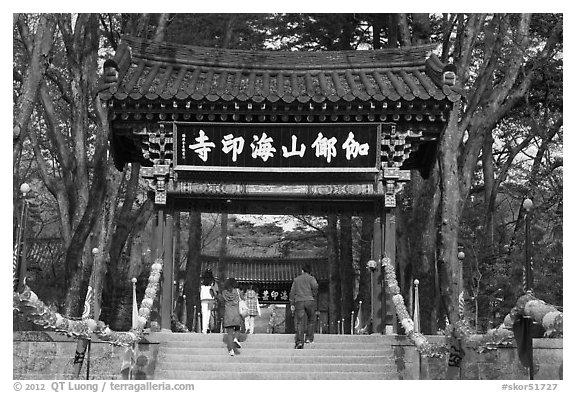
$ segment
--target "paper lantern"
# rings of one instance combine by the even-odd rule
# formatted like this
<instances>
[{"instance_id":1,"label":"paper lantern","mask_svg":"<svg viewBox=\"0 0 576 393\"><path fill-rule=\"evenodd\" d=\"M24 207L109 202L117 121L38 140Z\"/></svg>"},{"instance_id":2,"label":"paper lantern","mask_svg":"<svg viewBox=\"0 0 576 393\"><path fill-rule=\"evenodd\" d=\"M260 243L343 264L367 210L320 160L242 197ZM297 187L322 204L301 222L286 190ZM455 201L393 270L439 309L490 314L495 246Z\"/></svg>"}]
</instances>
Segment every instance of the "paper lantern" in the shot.
<instances>
[{"instance_id":1,"label":"paper lantern","mask_svg":"<svg viewBox=\"0 0 576 393\"><path fill-rule=\"evenodd\" d=\"M151 308L153 304L153 300L149 298L145 297L142 301L141 303L142 307Z\"/></svg>"},{"instance_id":2,"label":"paper lantern","mask_svg":"<svg viewBox=\"0 0 576 393\"><path fill-rule=\"evenodd\" d=\"M148 287L145 291L145 296L152 299L156 296L156 289L153 287Z\"/></svg>"},{"instance_id":3,"label":"paper lantern","mask_svg":"<svg viewBox=\"0 0 576 393\"><path fill-rule=\"evenodd\" d=\"M562 314L560 312L556 310L557 311L550 312L545 315L542 320L542 324L544 328L547 331L551 331L555 329L556 322L556 318Z\"/></svg>"},{"instance_id":4,"label":"paper lantern","mask_svg":"<svg viewBox=\"0 0 576 393\"><path fill-rule=\"evenodd\" d=\"M504 319L503 323L504 327L508 329L512 329L513 325L513 323L512 316L509 314L508 313Z\"/></svg>"},{"instance_id":5,"label":"paper lantern","mask_svg":"<svg viewBox=\"0 0 576 393\"><path fill-rule=\"evenodd\" d=\"M405 318L401 320L401 324L405 332L407 333L414 330L414 322L407 318Z\"/></svg>"},{"instance_id":6,"label":"paper lantern","mask_svg":"<svg viewBox=\"0 0 576 393\"><path fill-rule=\"evenodd\" d=\"M90 331L95 331L97 327L97 324L95 320L93 319L86 319L86 321L85 321L87 326Z\"/></svg>"},{"instance_id":7,"label":"paper lantern","mask_svg":"<svg viewBox=\"0 0 576 393\"><path fill-rule=\"evenodd\" d=\"M535 322L541 322L543 318L547 313L552 312L556 310L553 306L547 304L541 300L532 300L527 302L524 308L524 315L531 317Z\"/></svg>"},{"instance_id":8,"label":"paper lantern","mask_svg":"<svg viewBox=\"0 0 576 393\"><path fill-rule=\"evenodd\" d=\"M392 296L392 300L395 305L403 304L403 299L402 295L398 294Z\"/></svg>"},{"instance_id":9,"label":"paper lantern","mask_svg":"<svg viewBox=\"0 0 576 393\"><path fill-rule=\"evenodd\" d=\"M145 307L141 307L139 310L139 315L144 317L146 318L150 316L150 309Z\"/></svg>"}]
</instances>

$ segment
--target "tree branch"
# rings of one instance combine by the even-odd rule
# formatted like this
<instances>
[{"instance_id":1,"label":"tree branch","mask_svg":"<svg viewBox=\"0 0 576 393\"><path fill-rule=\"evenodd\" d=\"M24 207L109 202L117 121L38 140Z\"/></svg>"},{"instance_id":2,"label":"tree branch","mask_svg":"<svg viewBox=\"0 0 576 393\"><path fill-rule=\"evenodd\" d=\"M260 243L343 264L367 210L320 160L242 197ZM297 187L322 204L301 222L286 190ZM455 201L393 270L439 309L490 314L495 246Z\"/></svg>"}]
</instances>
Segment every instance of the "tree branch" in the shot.
<instances>
[{"instance_id":1,"label":"tree branch","mask_svg":"<svg viewBox=\"0 0 576 393\"><path fill-rule=\"evenodd\" d=\"M14 116L13 135L14 153L19 150L17 145L22 144L21 133L27 129L36 101L39 88L46 69L47 64L46 60L52 47L54 34L56 25L52 14L41 14L37 27L35 36L33 42L28 34L29 31L22 14L17 21L23 42L33 46L29 47L30 60L29 65L25 73L22 85L22 93L19 97L16 107L16 115Z\"/></svg>"}]
</instances>

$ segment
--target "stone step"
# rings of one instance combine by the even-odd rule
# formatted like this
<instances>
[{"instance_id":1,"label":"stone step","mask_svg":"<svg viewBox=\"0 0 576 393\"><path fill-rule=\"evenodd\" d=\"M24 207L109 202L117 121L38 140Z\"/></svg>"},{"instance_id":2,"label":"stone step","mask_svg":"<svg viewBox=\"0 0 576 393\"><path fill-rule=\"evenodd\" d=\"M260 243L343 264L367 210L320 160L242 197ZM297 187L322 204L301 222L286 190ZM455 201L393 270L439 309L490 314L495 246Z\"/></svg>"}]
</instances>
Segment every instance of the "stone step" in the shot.
<instances>
[{"instance_id":1,"label":"stone step","mask_svg":"<svg viewBox=\"0 0 576 393\"><path fill-rule=\"evenodd\" d=\"M276 348L272 349L260 347L255 347L244 346L239 350L247 356L266 356L272 354L276 356L296 356L300 357L313 356L343 356L347 355L358 356L383 356L392 355L390 349L380 348L382 349L372 349L344 350L337 348L321 348L319 349L306 347L301 350L290 348ZM159 352L165 357L176 355L194 355L198 356L215 355L227 350L223 343L221 347L199 348L160 347Z\"/></svg>"},{"instance_id":2,"label":"stone step","mask_svg":"<svg viewBox=\"0 0 576 393\"><path fill-rule=\"evenodd\" d=\"M306 348L317 349L339 349L344 351L349 350L373 349L380 346L374 343L368 343L360 342L356 343L350 342L325 342L318 340L310 344L305 344ZM222 337L220 340L173 341L164 343L165 348L184 348L188 349L193 348L210 348L219 347L223 345ZM267 342L255 340L250 337L245 342L240 343L244 347L249 347L253 348L260 347L264 347L268 349L289 349L294 347L294 342L288 342L284 341L280 342L271 341ZM389 347L384 344L380 345L382 349Z\"/></svg>"},{"instance_id":3,"label":"stone step","mask_svg":"<svg viewBox=\"0 0 576 393\"><path fill-rule=\"evenodd\" d=\"M55 373L51 374L41 373L28 373L22 374L14 375L14 379L21 380L43 380L47 381L52 380L57 380L66 381L66 389L67 389L68 385L68 381L72 381L76 379L72 373ZM91 371L90 380L116 380L121 379L119 373L101 374L94 375L93 371ZM85 365L81 372L79 378L81 384L83 380L88 383L90 382L85 380L86 374ZM52 384L49 382L47 382L46 387L48 388ZM74 383L75 382L71 382L73 387ZM73 390L63 390L66 391L73 391Z\"/></svg>"},{"instance_id":4,"label":"stone step","mask_svg":"<svg viewBox=\"0 0 576 393\"><path fill-rule=\"evenodd\" d=\"M211 334L185 333L179 334L155 333L146 338L151 342L155 341L160 343L154 379L221 380L235 379L252 380L293 380L304 379L329 380L333 379L352 380L372 379L376 380L399 379L392 344L403 342L394 336L373 335L369 336L351 335L316 335L314 343L308 344L301 350L294 349L294 334L259 334L249 335L236 356L229 356L221 333Z\"/></svg>"},{"instance_id":5,"label":"stone step","mask_svg":"<svg viewBox=\"0 0 576 393\"><path fill-rule=\"evenodd\" d=\"M332 343L340 343L344 342L373 344L380 343L390 345L395 344L408 344L406 336L386 335L381 335L377 334L371 335L347 335L325 334L315 334L315 342ZM223 334L221 333L208 334L192 333L168 333L158 332L149 334L145 336L146 340L153 342L200 342L221 341ZM254 334L248 336L248 340L256 342L285 342L294 343L294 334Z\"/></svg>"},{"instance_id":6,"label":"stone step","mask_svg":"<svg viewBox=\"0 0 576 393\"><path fill-rule=\"evenodd\" d=\"M313 354L306 356L280 356L268 353L267 355L259 356L254 355L247 357L247 353L243 352L240 355L235 357L251 363L270 363L289 364L294 363L305 364L383 364L381 365L394 364L395 359L391 356L360 356L356 355L338 356L316 356ZM167 357L163 354L160 354L159 358L161 366L165 364L174 362L194 364L199 363L221 362L227 358L231 358L225 350L219 350L218 354L200 356L192 355L171 355Z\"/></svg>"},{"instance_id":7,"label":"stone step","mask_svg":"<svg viewBox=\"0 0 576 393\"><path fill-rule=\"evenodd\" d=\"M180 371L176 370L162 371L155 372L155 379L178 380L395 380L399 378L396 373L376 372L295 372L275 371L269 372L257 370L253 370L249 372L245 372L229 371L224 369L221 371L212 372L200 371Z\"/></svg>"},{"instance_id":8,"label":"stone step","mask_svg":"<svg viewBox=\"0 0 576 393\"><path fill-rule=\"evenodd\" d=\"M237 355L233 357L228 356L228 359L219 362L191 363L183 363L171 361L162 362L160 368L155 371L198 371L215 372L225 370L233 372L253 372L256 370L263 372L313 372L317 373L330 372L392 372L396 370L395 365L371 364L366 363L362 364L322 364L306 362L302 364L296 363L253 363L251 359L247 359L241 355Z\"/></svg>"}]
</instances>

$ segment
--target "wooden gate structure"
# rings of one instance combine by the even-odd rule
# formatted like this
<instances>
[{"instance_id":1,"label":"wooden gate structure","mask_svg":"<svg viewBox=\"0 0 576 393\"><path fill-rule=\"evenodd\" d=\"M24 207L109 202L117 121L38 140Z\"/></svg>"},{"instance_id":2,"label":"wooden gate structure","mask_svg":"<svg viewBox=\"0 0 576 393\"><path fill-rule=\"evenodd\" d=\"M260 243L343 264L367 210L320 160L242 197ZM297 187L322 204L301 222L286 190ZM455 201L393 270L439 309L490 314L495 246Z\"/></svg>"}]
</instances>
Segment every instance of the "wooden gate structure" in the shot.
<instances>
[{"instance_id":1,"label":"wooden gate structure","mask_svg":"<svg viewBox=\"0 0 576 393\"><path fill-rule=\"evenodd\" d=\"M139 163L156 206L153 252L165 260L160 311L162 329L169 329L174 275L172 230L173 214L177 210L252 214L374 214L373 260L380 261L384 255L395 260L395 218L396 194L410 178L411 169L427 177L435 159L438 138L446 127L448 114L459 95L451 87L454 82L453 66L444 64L432 53L435 46L420 46L398 49L302 52L228 50L161 43L125 36L112 59L105 61L101 95L108 109L111 128L110 146L116 168L121 171L126 163ZM373 279L374 331L385 333L387 324L395 326L393 311L385 292L382 267L378 262Z\"/></svg>"}]
</instances>

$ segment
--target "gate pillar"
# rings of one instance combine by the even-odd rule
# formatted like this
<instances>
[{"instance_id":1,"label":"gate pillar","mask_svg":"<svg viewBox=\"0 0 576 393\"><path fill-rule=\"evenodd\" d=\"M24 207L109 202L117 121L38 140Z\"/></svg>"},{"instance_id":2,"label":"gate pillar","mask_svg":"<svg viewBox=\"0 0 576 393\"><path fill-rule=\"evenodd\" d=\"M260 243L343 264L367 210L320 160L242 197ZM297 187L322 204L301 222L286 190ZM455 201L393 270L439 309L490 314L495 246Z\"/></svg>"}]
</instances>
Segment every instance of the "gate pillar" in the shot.
<instances>
[{"instance_id":1,"label":"gate pillar","mask_svg":"<svg viewBox=\"0 0 576 393\"><path fill-rule=\"evenodd\" d=\"M372 317L372 333L384 333L385 331L384 323L385 305L382 300L385 295L383 283L383 273L381 265L379 262L383 254L382 233L382 221L381 212L379 212L374 221L374 234L372 254L372 259L378 262L373 273L371 273Z\"/></svg>"},{"instance_id":2,"label":"gate pillar","mask_svg":"<svg viewBox=\"0 0 576 393\"><path fill-rule=\"evenodd\" d=\"M382 261L385 257L390 259L395 266L396 262L396 194L402 189L404 184L410 180L410 172L406 170L401 170L397 167L384 167L382 171L382 182L385 188L386 193L383 206L379 205L374 227L373 259L377 261L377 265L376 270L372 277L372 283L374 310L373 332L385 334L393 334L397 333L396 313L392 300L391 295L387 289L385 277L385 273Z\"/></svg>"},{"instance_id":3,"label":"gate pillar","mask_svg":"<svg viewBox=\"0 0 576 393\"><path fill-rule=\"evenodd\" d=\"M174 278L173 242L173 213L165 214L164 225L164 232L162 248L164 264L163 270L161 294L161 329L164 330L171 331L171 318L173 310L174 289L175 285Z\"/></svg>"},{"instance_id":4,"label":"gate pillar","mask_svg":"<svg viewBox=\"0 0 576 393\"><path fill-rule=\"evenodd\" d=\"M158 294L158 316L161 330L171 331L171 317L173 306L174 273L173 258L173 238L172 234L173 218L172 214L167 214L164 209L158 208L156 212L154 223L154 234L153 241L154 255L155 259L159 258L163 260L163 264L160 291Z\"/></svg>"},{"instance_id":5,"label":"gate pillar","mask_svg":"<svg viewBox=\"0 0 576 393\"><path fill-rule=\"evenodd\" d=\"M396 312L390 292L387 288L384 269L381 257L380 264L382 271L382 283L384 290L383 289L382 305L384 317L385 331L386 334L397 334ZM395 208L390 208L385 211L384 234L384 257L389 257L395 264L396 250L396 215Z\"/></svg>"}]
</instances>

